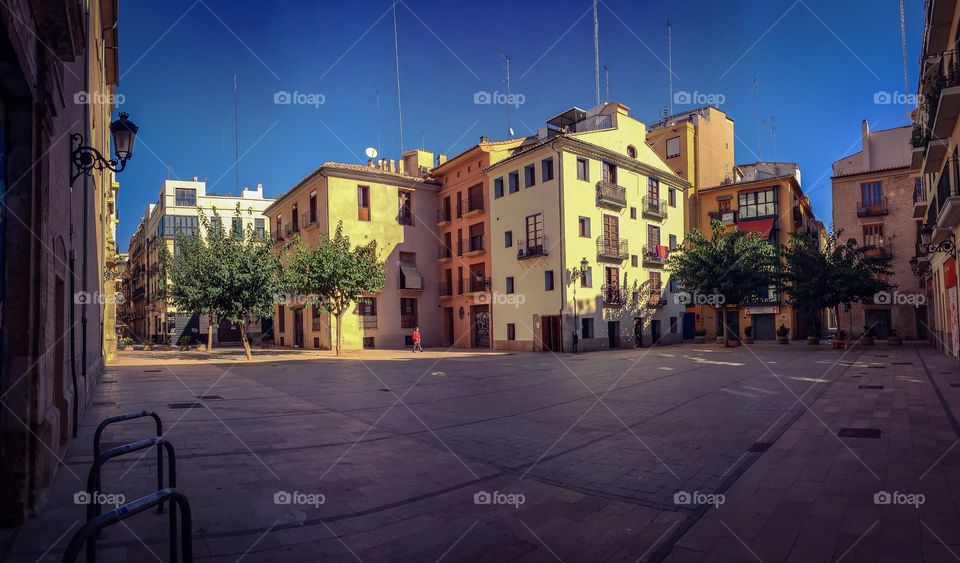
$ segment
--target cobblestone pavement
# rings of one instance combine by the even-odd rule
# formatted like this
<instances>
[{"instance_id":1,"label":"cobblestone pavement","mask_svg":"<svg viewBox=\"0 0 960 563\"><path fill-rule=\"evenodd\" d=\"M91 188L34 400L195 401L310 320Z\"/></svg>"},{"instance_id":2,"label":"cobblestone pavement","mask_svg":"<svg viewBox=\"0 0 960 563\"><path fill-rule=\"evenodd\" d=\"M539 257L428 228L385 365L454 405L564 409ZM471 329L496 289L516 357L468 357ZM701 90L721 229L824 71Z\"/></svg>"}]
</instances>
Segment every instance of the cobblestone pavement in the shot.
<instances>
[{"instance_id":1,"label":"cobblestone pavement","mask_svg":"<svg viewBox=\"0 0 960 563\"><path fill-rule=\"evenodd\" d=\"M377 351L336 359L324 353L269 351L250 364L222 351L211 364L195 354L128 352L106 373L56 481L45 514L22 527L9 561L58 561L70 536L84 522L85 506L74 503L92 463L92 433L100 419L123 412L149 408L163 417L166 436L177 450L177 487L191 499L196 559L206 561L459 561L660 561L811 561L952 560L960 550L960 451L954 410L960 405L958 364L925 346L855 348L846 352L794 343L722 350L711 345L684 345L572 355ZM98 543L99 561L167 560L167 517L147 512L112 527ZM139 452L106 463L102 491L134 499L156 488L156 455ZM105 448L152 435L148 422L114 425L104 435ZM841 428L880 429L880 438L838 438Z\"/></svg>"}]
</instances>

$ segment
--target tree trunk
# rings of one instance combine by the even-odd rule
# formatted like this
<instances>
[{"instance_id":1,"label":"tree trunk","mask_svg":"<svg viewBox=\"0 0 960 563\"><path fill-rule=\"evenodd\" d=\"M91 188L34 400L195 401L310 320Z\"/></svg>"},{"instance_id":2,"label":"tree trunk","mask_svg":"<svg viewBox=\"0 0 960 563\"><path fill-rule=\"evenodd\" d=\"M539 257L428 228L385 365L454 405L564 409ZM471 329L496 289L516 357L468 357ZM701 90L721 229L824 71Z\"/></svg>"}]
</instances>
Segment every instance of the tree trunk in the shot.
<instances>
[{"instance_id":1,"label":"tree trunk","mask_svg":"<svg viewBox=\"0 0 960 563\"><path fill-rule=\"evenodd\" d=\"M241 335L241 339L245 354L248 361L253 359L252 351L250 343L248 338L246 322L241 320L240 327Z\"/></svg>"},{"instance_id":2,"label":"tree trunk","mask_svg":"<svg viewBox=\"0 0 960 563\"><path fill-rule=\"evenodd\" d=\"M207 348L207 352L211 352L213 349L213 338L214 316L214 312L208 313Z\"/></svg>"},{"instance_id":3,"label":"tree trunk","mask_svg":"<svg viewBox=\"0 0 960 563\"><path fill-rule=\"evenodd\" d=\"M336 313L336 334L335 351L337 356L341 356L341 338L342 320L343 312Z\"/></svg>"},{"instance_id":4,"label":"tree trunk","mask_svg":"<svg viewBox=\"0 0 960 563\"><path fill-rule=\"evenodd\" d=\"M723 346L726 348L728 345L728 334L727 319L726 312L728 306L724 305L720 307L720 312L722 324L721 324L723 335Z\"/></svg>"}]
</instances>

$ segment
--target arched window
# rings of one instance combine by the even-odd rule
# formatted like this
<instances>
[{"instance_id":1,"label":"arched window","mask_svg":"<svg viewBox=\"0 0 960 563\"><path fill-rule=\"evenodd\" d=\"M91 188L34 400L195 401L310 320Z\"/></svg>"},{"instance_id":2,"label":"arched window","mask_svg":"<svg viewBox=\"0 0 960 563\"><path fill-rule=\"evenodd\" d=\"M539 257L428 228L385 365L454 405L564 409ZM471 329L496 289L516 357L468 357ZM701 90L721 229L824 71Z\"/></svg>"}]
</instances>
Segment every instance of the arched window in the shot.
<instances>
[{"instance_id":1,"label":"arched window","mask_svg":"<svg viewBox=\"0 0 960 563\"><path fill-rule=\"evenodd\" d=\"M627 154L632 158L637 158L637 152L636 148L632 145L627 146Z\"/></svg>"}]
</instances>

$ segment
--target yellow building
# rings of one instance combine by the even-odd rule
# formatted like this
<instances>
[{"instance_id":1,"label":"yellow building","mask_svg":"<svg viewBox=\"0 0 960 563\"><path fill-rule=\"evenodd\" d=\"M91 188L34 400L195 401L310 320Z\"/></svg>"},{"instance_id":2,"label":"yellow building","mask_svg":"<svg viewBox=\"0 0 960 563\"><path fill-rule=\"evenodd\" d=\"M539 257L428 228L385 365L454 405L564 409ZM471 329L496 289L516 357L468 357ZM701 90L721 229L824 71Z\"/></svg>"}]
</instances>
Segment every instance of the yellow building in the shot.
<instances>
[{"instance_id":1,"label":"yellow building","mask_svg":"<svg viewBox=\"0 0 960 563\"><path fill-rule=\"evenodd\" d=\"M384 159L363 165L326 162L281 196L265 212L274 222L273 236L279 247L298 234L307 244L315 244L335 231L338 221L343 221L344 232L355 246L377 241L380 260L385 263L386 284L382 292L359 299L343 317L342 346L345 350L365 348L400 348L409 344L413 328L420 326L424 346L435 346L441 342L438 289L436 275L439 240L436 236L438 183L426 176L433 165L433 153L415 149L405 152L400 162ZM279 305L274 320L275 342L281 346L330 349L336 329L329 314L304 299Z\"/></svg>"},{"instance_id":2,"label":"yellow building","mask_svg":"<svg viewBox=\"0 0 960 563\"><path fill-rule=\"evenodd\" d=\"M763 239L775 244L788 244L791 233L802 234L822 243L825 234L822 223L816 220L808 197L802 193L800 168L794 163L756 163L736 166L733 182L699 189L697 194L700 213L698 229L709 236L712 231L711 221L718 220L730 229L737 228L741 231L756 233ZM743 338L746 326L753 326L753 338L757 340L774 340L776 328L782 324L790 330L789 337L793 339L806 338L807 325L806 312L794 310L773 285L758 301L725 312L730 338ZM707 338L722 336L722 318L718 310L705 304L691 306L695 312L697 328L705 330Z\"/></svg>"},{"instance_id":3,"label":"yellow building","mask_svg":"<svg viewBox=\"0 0 960 563\"><path fill-rule=\"evenodd\" d=\"M679 341L683 306L672 299L670 280L663 267L670 250L683 240L686 191L690 184L676 175L646 143L646 125L630 116L627 107L615 101L587 110L572 108L556 116L512 156L487 168L490 183L493 280L492 287L494 347L503 349L568 351L589 350L633 346L642 337L642 343Z\"/></svg>"}]
</instances>

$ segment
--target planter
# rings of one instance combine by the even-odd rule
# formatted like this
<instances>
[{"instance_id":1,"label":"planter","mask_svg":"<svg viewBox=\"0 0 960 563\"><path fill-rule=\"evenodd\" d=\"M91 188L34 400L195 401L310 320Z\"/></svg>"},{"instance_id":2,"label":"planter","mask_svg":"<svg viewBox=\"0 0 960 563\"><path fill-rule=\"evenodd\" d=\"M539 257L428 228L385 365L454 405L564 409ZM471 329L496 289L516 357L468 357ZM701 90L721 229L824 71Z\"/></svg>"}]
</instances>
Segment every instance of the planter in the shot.
<instances>
[{"instance_id":1,"label":"planter","mask_svg":"<svg viewBox=\"0 0 960 563\"><path fill-rule=\"evenodd\" d=\"M704 344L705 342L705 336L694 336L693 342L697 344Z\"/></svg>"},{"instance_id":2,"label":"planter","mask_svg":"<svg viewBox=\"0 0 960 563\"><path fill-rule=\"evenodd\" d=\"M809 336L807 338L807 344L810 345L818 345L820 340L819 337Z\"/></svg>"},{"instance_id":3,"label":"planter","mask_svg":"<svg viewBox=\"0 0 960 563\"><path fill-rule=\"evenodd\" d=\"M776 340L777 344L785 344L783 345L789 344L789 338L785 336L777 336Z\"/></svg>"},{"instance_id":4,"label":"planter","mask_svg":"<svg viewBox=\"0 0 960 563\"><path fill-rule=\"evenodd\" d=\"M722 344L724 343L724 339L723 336L719 336L715 338L715 340L716 342Z\"/></svg>"},{"instance_id":5,"label":"planter","mask_svg":"<svg viewBox=\"0 0 960 563\"><path fill-rule=\"evenodd\" d=\"M860 344L866 346L873 346L875 342L874 341L874 337L870 336L863 336L860 340Z\"/></svg>"},{"instance_id":6,"label":"planter","mask_svg":"<svg viewBox=\"0 0 960 563\"><path fill-rule=\"evenodd\" d=\"M160 348L161 351L171 351L172 349L172 345L166 344L165 345L161 345Z\"/></svg>"},{"instance_id":7,"label":"planter","mask_svg":"<svg viewBox=\"0 0 960 563\"><path fill-rule=\"evenodd\" d=\"M739 340L728 340L726 344L727 347L734 348L739 347L741 343L740 342Z\"/></svg>"},{"instance_id":8,"label":"planter","mask_svg":"<svg viewBox=\"0 0 960 563\"><path fill-rule=\"evenodd\" d=\"M143 348L144 351L151 351L153 350L153 346L148 345L144 345Z\"/></svg>"},{"instance_id":9,"label":"planter","mask_svg":"<svg viewBox=\"0 0 960 563\"><path fill-rule=\"evenodd\" d=\"M207 349L205 344L197 344L196 349L197 351L202 352L206 351Z\"/></svg>"},{"instance_id":10,"label":"planter","mask_svg":"<svg viewBox=\"0 0 960 563\"><path fill-rule=\"evenodd\" d=\"M746 344L752 344L754 343L754 339L751 337L746 337L743 339L743 343Z\"/></svg>"},{"instance_id":11,"label":"planter","mask_svg":"<svg viewBox=\"0 0 960 563\"><path fill-rule=\"evenodd\" d=\"M903 342L902 338L898 337L888 337L887 341L888 345L897 346L902 346Z\"/></svg>"}]
</instances>

